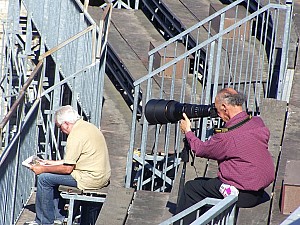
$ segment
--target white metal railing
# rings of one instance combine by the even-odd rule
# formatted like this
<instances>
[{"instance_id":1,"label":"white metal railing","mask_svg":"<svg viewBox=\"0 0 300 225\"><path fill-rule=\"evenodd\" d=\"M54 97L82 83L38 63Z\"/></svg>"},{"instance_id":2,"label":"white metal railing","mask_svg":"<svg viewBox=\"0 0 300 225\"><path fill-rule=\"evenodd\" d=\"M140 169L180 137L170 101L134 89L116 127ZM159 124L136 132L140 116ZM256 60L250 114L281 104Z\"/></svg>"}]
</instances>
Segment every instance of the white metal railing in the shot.
<instances>
[{"instance_id":1,"label":"white metal railing","mask_svg":"<svg viewBox=\"0 0 300 225\"><path fill-rule=\"evenodd\" d=\"M223 199L206 198L172 217L169 219L159 224L160 225L168 225L177 222L177 224L183 224L184 219L188 214L194 213L197 217L191 225L222 224L230 225L234 225L235 219L236 204L238 197L233 195L231 195ZM199 215L199 211L206 206L214 206L211 208L202 215Z\"/></svg>"},{"instance_id":2,"label":"white metal railing","mask_svg":"<svg viewBox=\"0 0 300 225\"><path fill-rule=\"evenodd\" d=\"M299 223L300 221L300 207L299 207L293 211L284 221L279 224L282 225L293 225L293 224L295 225Z\"/></svg>"},{"instance_id":3,"label":"white metal railing","mask_svg":"<svg viewBox=\"0 0 300 225\"><path fill-rule=\"evenodd\" d=\"M139 124L137 111L140 106L139 98L135 93L143 93L142 105L144 106L151 99L171 99L181 103L189 103L201 105L209 105L213 103L218 90L225 87L233 87L247 96L246 109L249 113L259 115L261 98L275 98L288 101L289 95L283 90L290 89L290 84L287 69L292 68L288 61L290 28L292 15L292 1L285 4L276 4L269 1L253 12L249 9L249 3L245 6L241 5L244 1L238 0L214 13L210 16L160 45L149 51L149 63L148 74L134 82L135 90L131 134L130 146L128 154L126 177L126 187L132 186L132 176L136 177L134 185L139 189L148 189L154 191L169 191L175 179L181 151L183 147L183 137L177 123L156 124L150 125L143 114ZM196 135L203 140L207 139L214 125L220 126L220 121L204 117L193 119ZM231 25L224 23L230 13ZM131 167L139 168L137 173ZM133 165L131 161L138 162L138 165ZM191 46L191 38L196 45Z\"/></svg>"}]
</instances>

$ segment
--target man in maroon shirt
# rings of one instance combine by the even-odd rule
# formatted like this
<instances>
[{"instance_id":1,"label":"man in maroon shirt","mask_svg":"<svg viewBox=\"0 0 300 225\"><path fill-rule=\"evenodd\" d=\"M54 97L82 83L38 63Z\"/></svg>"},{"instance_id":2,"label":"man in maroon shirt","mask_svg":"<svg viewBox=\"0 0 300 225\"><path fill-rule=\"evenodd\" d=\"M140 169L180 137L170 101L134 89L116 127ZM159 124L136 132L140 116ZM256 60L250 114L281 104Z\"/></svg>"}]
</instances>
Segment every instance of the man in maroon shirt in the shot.
<instances>
[{"instance_id":1,"label":"man in maroon shirt","mask_svg":"<svg viewBox=\"0 0 300 225\"><path fill-rule=\"evenodd\" d=\"M178 202L177 209L178 213L207 197L218 198L224 198L223 187L231 187L231 190L236 190L238 197L237 207L252 207L260 203L265 188L275 180L275 169L271 154L268 150L268 144L270 133L260 117L251 117L243 110L242 106L245 101L245 96L231 88L225 88L217 93L215 100L215 106L219 116L225 123L225 129L215 134L208 140L204 142L199 139L191 130L191 122L184 113L183 118L180 123L181 130L184 133L192 151L199 157L217 160L218 164L218 174L216 178L196 178L195 180L187 181ZM196 219L188 217L184 224L188 224Z\"/></svg>"}]
</instances>

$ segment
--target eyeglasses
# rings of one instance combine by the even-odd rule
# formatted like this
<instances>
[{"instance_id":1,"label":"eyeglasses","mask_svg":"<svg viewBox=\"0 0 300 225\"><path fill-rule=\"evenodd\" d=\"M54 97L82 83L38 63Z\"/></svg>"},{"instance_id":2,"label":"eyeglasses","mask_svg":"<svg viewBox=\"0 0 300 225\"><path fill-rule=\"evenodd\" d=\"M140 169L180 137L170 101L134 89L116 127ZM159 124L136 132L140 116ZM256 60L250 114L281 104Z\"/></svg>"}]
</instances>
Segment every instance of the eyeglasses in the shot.
<instances>
[{"instance_id":1,"label":"eyeglasses","mask_svg":"<svg viewBox=\"0 0 300 225\"><path fill-rule=\"evenodd\" d=\"M61 127L65 122L62 123L57 125L58 128L61 129Z\"/></svg>"}]
</instances>

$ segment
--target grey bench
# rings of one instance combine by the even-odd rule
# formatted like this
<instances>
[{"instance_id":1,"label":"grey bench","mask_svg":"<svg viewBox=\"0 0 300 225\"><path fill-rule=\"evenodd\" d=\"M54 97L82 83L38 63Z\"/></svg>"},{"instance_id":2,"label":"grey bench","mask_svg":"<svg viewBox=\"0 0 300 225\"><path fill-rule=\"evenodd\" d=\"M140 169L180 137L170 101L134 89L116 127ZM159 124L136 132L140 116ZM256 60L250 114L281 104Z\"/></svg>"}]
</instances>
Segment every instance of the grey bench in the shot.
<instances>
[{"instance_id":1,"label":"grey bench","mask_svg":"<svg viewBox=\"0 0 300 225\"><path fill-rule=\"evenodd\" d=\"M61 193L62 198L69 200L69 207L68 212L67 225L72 225L73 219L75 201L79 201L96 202L103 203L100 213L96 221L96 225L112 224L117 225L123 225L127 217L129 207L133 199L134 189L121 187L110 185L101 189L81 190L77 188L73 187L66 186L60 185L58 190L62 192Z\"/></svg>"},{"instance_id":2,"label":"grey bench","mask_svg":"<svg viewBox=\"0 0 300 225\"><path fill-rule=\"evenodd\" d=\"M67 225L72 225L73 219L75 201L99 202L102 203L105 201L108 191L108 187L105 187L101 189L84 190L84 191L77 188L68 186L60 185L59 188L60 193L62 197L62 198L70 200L69 201L68 214L67 221Z\"/></svg>"}]
</instances>

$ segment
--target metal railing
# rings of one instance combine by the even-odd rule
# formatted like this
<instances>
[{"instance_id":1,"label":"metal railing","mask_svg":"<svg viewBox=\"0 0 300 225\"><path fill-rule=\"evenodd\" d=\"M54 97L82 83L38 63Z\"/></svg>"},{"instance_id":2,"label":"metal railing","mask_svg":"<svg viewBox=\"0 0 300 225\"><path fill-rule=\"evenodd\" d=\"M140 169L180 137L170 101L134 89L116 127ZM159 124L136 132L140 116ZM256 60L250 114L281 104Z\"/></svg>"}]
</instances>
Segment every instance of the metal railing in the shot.
<instances>
[{"instance_id":1,"label":"metal railing","mask_svg":"<svg viewBox=\"0 0 300 225\"><path fill-rule=\"evenodd\" d=\"M275 98L288 101L290 90L290 73L286 73L288 69L293 69L288 60L290 31L292 11L292 2L288 1L284 4L276 4L269 1L252 13L249 4L244 5L244 1L238 0L217 11L205 19L153 49L149 53L149 65L148 74L134 82L135 89L134 93L143 93L143 106L151 99L171 99L183 103L190 103L202 105L212 104L218 90L225 87L232 87L245 94L247 98L245 109L251 114L260 115L260 103L262 98ZM138 189L145 189L155 191L169 191L172 187L177 174L177 168L180 162L180 154L183 147L182 136L178 123L149 125L143 114L140 121L136 113L140 105L136 94L133 111L130 146L128 154L126 177L126 187L134 186ZM201 118L193 119L193 126L198 137L205 141L211 133L213 127L221 125L219 119ZM191 47L189 39L193 39L195 46ZM141 86L148 87L142 90Z\"/></svg>"},{"instance_id":2,"label":"metal railing","mask_svg":"<svg viewBox=\"0 0 300 225\"><path fill-rule=\"evenodd\" d=\"M128 9L138 9L140 2L139 0L111 0L110 3L111 3L113 8L117 8L119 9L123 8ZM105 2L101 4L100 2L99 6L102 8L104 8L109 4L106 2ZM90 1L88 0L84 0L84 6L86 7L88 6Z\"/></svg>"},{"instance_id":3,"label":"metal railing","mask_svg":"<svg viewBox=\"0 0 300 225\"><path fill-rule=\"evenodd\" d=\"M0 224L10 225L16 222L29 198L34 186L34 173L22 166L21 162L31 155L39 155L44 158L53 159L60 159L64 151L66 136L62 135L54 125L54 111L61 105L69 104L76 108L83 117L99 127L101 121L107 42L107 35L109 27L112 8L110 4L104 11L99 11L102 15L99 28L84 10L82 4L78 1L44 1L44 5L37 1L23 1L21 6L18 1L11 0L9 7L9 14L5 31L5 57L2 61L3 65L1 72L1 103L8 110L2 114L0 126L3 153L0 156L0 186L1 190L0 197ZM18 29L21 25L19 12L22 5L26 10L27 20L24 34ZM32 44L37 40L38 46Z\"/></svg>"},{"instance_id":4,"label":"metal railing","mask_svg":"<svg viewBox=\"0 0 300 225\"><path fill-rule=\"evenodd\" d=\"M299 207L295 209L285 220L280 223L280 225L295 225L299 223L300 221L300 207Z\"/></svg>"},{"instance_id":5,"label":"metal railing","mask_svg":"<svg viewBox=\"0 0 300 225\"><path fill-rule=\"evenodd\" d=\"M190 224L193 225L203 225L212 224L210 225L218 224L235 225L235 215L236 207L235 205L239 197L231 195L223 199L206 198L190 207L179 213L167 220L158 225L168 225L173 223L178 222L177 224L183 224L184 218L191 213L195 213L195 221ZM200 210L206 206L212 207L202 215L199 214Z\"/></svg>"}]
</instances>

